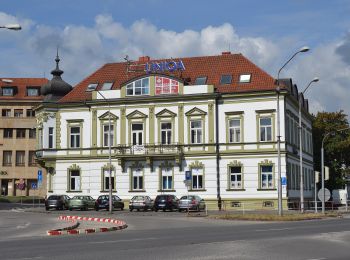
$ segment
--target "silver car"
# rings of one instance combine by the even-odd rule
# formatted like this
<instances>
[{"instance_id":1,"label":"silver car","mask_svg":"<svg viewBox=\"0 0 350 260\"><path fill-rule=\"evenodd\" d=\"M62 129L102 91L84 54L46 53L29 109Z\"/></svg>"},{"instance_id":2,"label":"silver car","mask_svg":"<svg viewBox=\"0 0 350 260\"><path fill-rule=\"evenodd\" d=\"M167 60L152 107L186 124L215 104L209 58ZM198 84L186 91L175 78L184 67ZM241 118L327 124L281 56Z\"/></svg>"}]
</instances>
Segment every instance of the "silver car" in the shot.
<instances>
[{"instance_id":1,"label":"silver car","mask_svg":"<svg viewBox=\"0 0 350 260\"><path fill-rule=\"evenodd\" d=\"M129 210L132 211L135 209L138 211L141 209L145 211L146 211L149 209L153 210L154 205L154 201L148 196L141 195L137 195L132 198L129 203Z\"/></svg>"},{"instance_id":2,"label":"silver car","mask_svg":"<svg viewBox=\"0 0 350 260\"><path fill-rule=\"evenodd\" d=\"M179 201L178 207L178 211L180 212L183 210L195 210L197 211L204 210L206 206L205 203L204 199L203 199L196 195L190 195L188 196L182 196Z\"/></svg>"}]
</instances>

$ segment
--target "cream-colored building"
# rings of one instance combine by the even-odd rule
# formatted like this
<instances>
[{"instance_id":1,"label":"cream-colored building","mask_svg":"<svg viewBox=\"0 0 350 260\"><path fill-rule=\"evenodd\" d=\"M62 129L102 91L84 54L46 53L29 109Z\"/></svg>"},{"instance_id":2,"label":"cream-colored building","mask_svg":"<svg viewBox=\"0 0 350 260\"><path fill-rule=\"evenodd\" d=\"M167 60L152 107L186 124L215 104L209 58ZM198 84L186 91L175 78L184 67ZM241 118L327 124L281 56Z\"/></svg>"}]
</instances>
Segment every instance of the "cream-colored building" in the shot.
<instances>
[{"instance_id":1,"label":"cream-colored building","mask_svg":"<svg viewBox=\"0 0 350 260\"><path fill-rule=\"evenodd\" d=\"M38 167L35 161L36 139L36 121L34 108L42 102L43 96L40 95L40 87L49 80L42 78L12 78L8 79L2 79L0 82L1 93L0 98L0 109L1 113L0 122L0 160L1 164L0 177L0 189L1 195L10 196L21 196L36 195L45 196L46 192L46 171L42 169L42 185L37 190L38 182Z\"/></svg>"},{"instance_id":2,"label":"cream-colored building","mask_svg":"<svg viewBox=\"0 0 350 260\"><path fill-rule=\"evenodd\" d=\"M100 194L109 192L109 143L111 147L112 188L114 193L126 200L137 194L146 194L152 197L162 193L170 193L179 196L187 194L187 189L184 183L185 172L191 172L190 194L196 194L215 204L220 199L233 206L251 202L277 207L277 99L275 79L259 68L242 55L226 52L216 56L153 60L148 57L141 57L138 61L106 64L85 79L58 101L45 103L37 110L39 141L38 157L41 164L48 169L48 193L88 194L96 198ZM299 200L298 143L297 125L298 105L298 90L291 80L281 80L282 89L280 98L281 116L281 162L283 185L282 193L284 202ZM313 166L311 123L307 101L303 100L304 179L305 201L312 200Z\"/></svg>"}]
</instances>

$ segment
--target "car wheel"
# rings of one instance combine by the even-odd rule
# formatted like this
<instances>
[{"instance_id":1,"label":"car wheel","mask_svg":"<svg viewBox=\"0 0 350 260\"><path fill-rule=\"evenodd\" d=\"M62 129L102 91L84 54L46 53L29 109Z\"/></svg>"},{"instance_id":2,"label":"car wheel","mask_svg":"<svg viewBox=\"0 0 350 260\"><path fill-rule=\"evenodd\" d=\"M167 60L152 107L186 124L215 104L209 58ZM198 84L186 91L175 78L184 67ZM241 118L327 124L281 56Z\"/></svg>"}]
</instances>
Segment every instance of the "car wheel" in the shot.
<instances>
[{"instance_id":1,"label":"car wheel","mask_svg":"<svg viewBox=\"0 0 350 260\"><path fill-rule=\"evenodd\" d=\"M137 209L138 213L140 210L141 209Z\"/></svg>"},{"instance_id":2,"label":"car wheel","mask_svg":"<svg viewBox=\"0 0 350 260\"><path fill-rule=\"evenodd\" d=\"M146 208L145 206L143 210L144 212L148 210L147 206Z\"/></svg>"},{"instance_id":3,"label":"car wheel","mask_svg":"<svg viewBox=\"0 0 350 260\"><path fill-rule=\"evenodd\" d=\"M124 209L124 207L121 207L121 211L125 210Z\"/></svg>"},{"instance_id":4,"label":"car wheel","mask_svg":"<svg viewBox=\"0 0 350 260\"><path fill-rule=\"evenodd\" d=\"M156 208L153 209L155 210L153 211L158 212L158 209Z\"/></svg>"},{"instance_id":5,"label":"car wheel","mask_svg":"<svg viewBox=\"0 0 350 260\"><path fill-rule=\"evenodd\" d=\"M56 210L60 210L60 207L56 207Z\"/></svg>"},{"instance_id":6,"label":"car wheel","mask_svg":"<svg viewBox=\"0 0 350 260\"><path fill-rule=\"evenodd\" d=\"M44 208L47 210L45 211L49 211L49 207Z\"/></svg>"},{"instance_id":7,"label":"car wheel","mask_svg":"<svg viewBox=\"0 0 350 260\"><path fill-rule=\"evenodd\" d=\"M72 211L72 208L69 208L69 211Z\"/></svg>"},{"instance_id":8,"label":"car wheel","mask_svg":"<svg viewBox=\"0 0 350 260\"><path fill-rule=\"evenodd\" d=\"M130 212L134 211L133 210L133 208L129 208Z\"/></svg>"},{"instance_id":9,"label":"car wheel","mask_svg":"<svg viewBox=\"0 0 350 260\"><path fill-rule=\"evenodd\" d=\"M163 208L163 212L167 211L166 210L166 208Z\"/></svg>"},{"instance_id":10,"label":"car wheel","mask_svg":"<svg viewBox=\"0 0 350 260\"><path fill-rule=\"evenodd\" d=\"M181 212L182 210L183 209L178 209L178 212Z\"/></svg>"},{"instance_id":11,"label":"car wheel","mask_svg":"<svg viewBox=\"0 0 350 260\"><path fill-rule=\"evenodd\" d=\"M173 211L173 207L172 206L168 209L172 212Z\"/></svg>"},{"instance_id":12,"label":"car wheel","mask_svg":"<svg viewBox=\"0 0 350 260\"><path fill-rule=\"evenodd\" d=\"M196 208L196 212L197 210L199 213L200 209L198 205Z\"/></svg>"},{"instance_id":13,"label":"car wheel","mask_svg":"<svg viewBox=\"0 0 350 260\"><path fill-rule=\"evenodd\" d=\"M99 211L99 208L97 207L95 207L95 211Z\"/></svg>"}]
</instances>

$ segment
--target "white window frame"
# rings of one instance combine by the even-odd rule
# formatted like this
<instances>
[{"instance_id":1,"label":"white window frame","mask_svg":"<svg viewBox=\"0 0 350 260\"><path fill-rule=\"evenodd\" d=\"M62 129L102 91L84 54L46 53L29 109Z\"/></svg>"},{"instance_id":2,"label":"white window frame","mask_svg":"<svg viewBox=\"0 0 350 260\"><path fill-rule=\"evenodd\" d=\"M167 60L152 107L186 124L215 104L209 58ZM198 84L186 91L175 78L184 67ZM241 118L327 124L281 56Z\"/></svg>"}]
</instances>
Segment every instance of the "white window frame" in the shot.
<instances>
[{"instance_id":1,"label":"white window frame","mask_svg":"<svg viewBox=\"0 0 350 260\"><path fill-rule=\"evenodd\" d=\"M110 169L108 167L103 169L103 191L108 191L109 189L109 179L110 175L109 173ZM115 172L112 168L111 171L111 176L112 186L112 190L115 191L116 189L116 184L115 180L116 180Z\"/></svg>"},{"instance_id":2,"label":"white window frame","mask_svg":"<svg viewBox=\"0 0 350 260\"><path fill-rule=\"evenodd\" d=\"M110 126L111 130L110 134L110 138L108 141L109 130L108 132L109 126L109 122L108 124L104 124L102 125L103 133L103 146L105 147L109 147L109 142L111 142L111 146L115 145L114 144L114 132L115 128L113 124L111 122Z\"/></svg>"},{"instance_id":3,"label":"white window frame","mask_svg":"<svg viewBox=\"0 0 350 260\"><path fill-rule=\"evenodd\" d=\"M48 147L49 149L54 148L54 127L49 127L48 130Z\"/></svg>"},{"instance_id":4,"label":"white window frame","mask_svg":"<svg viewBox=\"0 0 350 260\"><path fill-rule=\"evenodd\" d=\"M81 126L77 126L73 125L69 127L69 147L72 148L80 148L81 146ZM75 128L79 129L79 133L72 133L72 129Z\"/></svg>"},{"instance_id":5,"label":"white window frame","mask_svg":"<svg viewBox=\"0 0 350 260\"><path fill-rule=\"evenodd\" d=\"M273 140L273 130L272 128L273 124L273 120L272 116L261 116L259 119L259 141L262 142L269 142ZM262 125L262 123L261 121L265 119L269 119L270 120L270 124ZM270 132L270 138L268 138L268 132ZM263 133L264 130L264 135Z\"/></svg>"},{"instance_id":6,"label":"white window frame","mask_svg":"<svg viewBox=\"0 0 350 260\"><path fill-rule=\"evenodd\" d=\"M131 186L132 184L132 189L133 191L142 190L144 189L144 177L143 172L141 168L132 168L132 181Z\"/></svg>"},{"instance_id":7,"label":"white window frame","mask_svg":"<svg viewBox=\"0 0 350 260\"><path fill-rule=\"evenodd\" d=\"M190 120L190 143L193 144L202 144L203 142L203 120L201 119L194 119ZM197 122L200 122L200 126L199 127L192 125Z\"/></svg>"},{"instance_id":8,"label":"white window frame","mask_svg":"<svg viewBox=\"0 0 350 260\"><path fill-rule=\"evenodd\" d=\"M69 191L80 191L81 189L81 171L79 170L69 170ZM74 180L74 186L72 189L72 184L73 184L72 180ZM79 175L75 175L77 172L78 174ZM74 173L74 176L72 174Z\"/></svg>"},{"instance_id":9,"label":"white window frame","mask_svg":"<svg viewBox=\"0 0 350 260\"><path fill-rule=\"evenodd\" d=\"M242 166L229 166L229 184L230 184L229 188L232 189L242 189L243 185L243 181ZM235 172L231 171L235 168L239 168L240 170L239 172ZM233 179L235 180L232 180ZM241 180L238 180L239 179Z\"/></svg>"},{"instance_id":10,"label":"white window frame","mask_svg":"<svg viewBox=\"0 0 350 260\"><path fill-rule=\"evenodd\" d=\"M274 182L273 165L260 165L260 181L261 189L273 189L274 187ZM267 168L266 167L271 167L271 171L264 171L262 170Z\"/></svg>"},{"instance_id":11,"label":"white window frame","mask_svg":"<svg viewBox=\"0 0 350 260\"><path fill-rule=\"evenodd\" d=\"M150 93L150 80L147 76L147 78L144 78L136 80L126 85L126 96L134 96L149 95ZM140 84L140 86L137 85Z\"/></svg>"},{"instance_id":12,"label":"white window frame","mask_svg":"<svg viewBox=\"0 0 350 260\"><path fill-rule=\"evenodd\" d=\"M160 122L161 136L161 144L164 145L171 144L172 140L172 122ZM167 128L163 129L163 125L165 124L170 124L170 128ZM163 137L163 132L164 134L164 140Z\"/></svg>"},{"instance_id":13,"label":"white window frame","mask_svg":"<svg viewBox=\"0 0 350 260\"><path fill-rule=\"evenodd\" d=\"M204 172L203 168L192 168L192 190L200 190L204 189Z\"/></svg>"},{"instance_id":14,"label":"white window frame","mask_svg":"<svg viewBox=\"0 0 350 260\"><path fill-rule=\"evenodd\" d=\"M239 118L230 118L228 123L229 129L229 143L237 143L241 142L241 119ZM231 121L237 121L239 122L239 126L231 126Z\"/></svg>"},{"instance_id":15,"label":"white window frame","mask_svg":"<svg viewBox=\"0 0 350 260\"><path fill-rule=\"evenodd\" d=\"M131 141L132 145L143 145L144 141L143 139L144 133L144 123L142 122L132 122L131 125ZM133 130L133 125L142 125L142 130ZM136 138L135 140L134 138L134 133ZM141 138L140 136L141 133Z\"/></svg>"},{"instance_id":16,"label":"white window frame","mask_svg":"<svg viewBox=\"0 0 350 260\"><path fill-rule=\"evenodd\" d=\"M161 180L162 190L172 190L173 188L173 181L174 183L173 176L173 172L172 168L168 167L162 167L161 170ZM170 187L169 184L169 179L170 181ZM167 183L166 184L166 185L163 184ZM166 182L163 181L165 180Z\"/></svg>"}]
</instances>

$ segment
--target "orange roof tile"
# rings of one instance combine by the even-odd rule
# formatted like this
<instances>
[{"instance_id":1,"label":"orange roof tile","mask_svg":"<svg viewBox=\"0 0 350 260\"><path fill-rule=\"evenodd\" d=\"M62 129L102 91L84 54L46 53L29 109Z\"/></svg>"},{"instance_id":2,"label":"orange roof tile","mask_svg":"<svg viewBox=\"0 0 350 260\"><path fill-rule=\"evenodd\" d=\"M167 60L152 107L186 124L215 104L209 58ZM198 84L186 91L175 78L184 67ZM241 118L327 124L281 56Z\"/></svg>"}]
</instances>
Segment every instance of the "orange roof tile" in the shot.
<instances>
[{"instance_id":1,"label":"orange roof tile","mask_svg":"<svg viewBox=\"0 0 350 260\"><path fill-rule=\"evenodd\" d=\"M162 75L172 76L180 80L190 79L189 85L193 85L197 77L203 76L207 76L207 84L215 86L217 92L224 93L230 93L252 91L268 90L275 89L274 78L258 67L241 54L233 54L226 52L221 55L213 56L191 57L178 58L154 60L150 60L150 62L172 61L177 61L182 60L185 67L185 71L165 72ZM127 82L135 78L148 75L145 71L131 72L127 72L127 62L122 62L118 63L110 63L106 64L76 85L71 92L62 98L59 102L77 102L87 100L91 100L91 93L85 91L87 87L90 83L99 83L97 89L101 88L104 82L114 82L112 89L118 89ZM220 85L220 76L226 74L232 75L232 84ZM239 83L239 76L242 74L251 74L251 81L248 83ZM142 66L148 59L147 55L146 57L140 57L139 61L131 62L139 68L145 68Z\"/></svg>"},{"instance_id":2,"label":"orange roof tile","mask_svg":"<svg viewBox=\"0 0 350 260\"><path fill-rule=\"evenodd\" d=\"M8 100L9 101L23 100L28 101L39 101L43 99L45 97L41 96L27 96L27 87L38 87L40 90L40 87L44 84L48 82L48 79L44 78L1 78L0 81L0 88L5 87L16 87L17 90L14 96L4 96L0 95L0 101ZM7 80L13 81L11 82L3 82Z\"/></svg>"}]
</instances>

